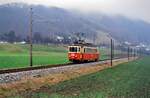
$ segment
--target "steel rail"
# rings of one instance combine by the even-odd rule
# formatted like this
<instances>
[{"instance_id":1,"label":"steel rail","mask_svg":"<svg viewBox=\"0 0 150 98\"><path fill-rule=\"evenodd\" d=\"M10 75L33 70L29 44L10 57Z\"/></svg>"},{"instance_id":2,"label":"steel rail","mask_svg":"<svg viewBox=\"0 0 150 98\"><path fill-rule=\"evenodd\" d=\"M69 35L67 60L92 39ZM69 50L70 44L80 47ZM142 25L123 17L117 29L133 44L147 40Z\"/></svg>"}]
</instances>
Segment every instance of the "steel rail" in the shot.
<instances>
[{"instance_id":1,"label":"steel rail","mask_svg":"<svg viewBox=\"0 0 150 98\"><path fill-rule=\"evenodd\" d=\"M37 70L42 69L52 68L59 67L68 66L72 66L78 64L86 64L91 63L93 62L89 62L87 63L69 63L63 64L49 65L44 65L33 67L17 68L11 69L4 69L0 70L0 74L13 73L27 71ZM98 62L107 61L112 59L110 57L109 59L105 59L97 61ZM114 60L126 58L128 57L117 57L112 60Z\"/></svg>"}]
</instances>

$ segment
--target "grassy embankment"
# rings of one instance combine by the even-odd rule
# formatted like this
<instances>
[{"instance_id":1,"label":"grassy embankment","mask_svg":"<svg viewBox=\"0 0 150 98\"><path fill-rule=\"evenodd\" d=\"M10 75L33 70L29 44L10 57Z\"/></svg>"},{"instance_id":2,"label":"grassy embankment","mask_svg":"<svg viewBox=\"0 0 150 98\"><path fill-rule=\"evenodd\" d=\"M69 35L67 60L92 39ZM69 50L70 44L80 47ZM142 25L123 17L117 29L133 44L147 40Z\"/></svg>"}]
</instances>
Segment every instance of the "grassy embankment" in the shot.
<instances>
[{"instance_id":1,"label":"grassy embankment","mask_svg":"<svg viewBox=\"0 0 150 98\"><path fill-rule=\"evenodd\" d=\"M132 62L121 64L118 66L111 68L92 74L84 76L82 76L78 78L63 82L53 86L49 85L46 85L39 90L37 91L32 91L34 92L29 91L25 94L28 94L26 95L15 97L11 97L14 98L22 98L31 96L29 97L32 98L149 98L150 96L150 60L149 62L150 57L145 57L145 58Z\"/></svg>"}]
</instances>

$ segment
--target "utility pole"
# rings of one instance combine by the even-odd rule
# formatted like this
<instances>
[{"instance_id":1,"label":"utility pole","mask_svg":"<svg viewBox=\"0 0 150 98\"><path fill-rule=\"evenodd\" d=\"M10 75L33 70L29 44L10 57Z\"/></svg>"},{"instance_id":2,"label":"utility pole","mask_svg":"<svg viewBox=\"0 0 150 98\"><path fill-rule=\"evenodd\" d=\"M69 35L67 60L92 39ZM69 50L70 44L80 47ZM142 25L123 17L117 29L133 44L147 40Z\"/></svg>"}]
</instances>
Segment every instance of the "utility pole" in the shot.
<instances>
[{"instance_id":1,"label":"utility pole","mask_svg":"<svg viewBox=\"0 0 150 98\"><path fill-rule=\"evenodd\" d=\"M32 6L30 9L30 28L29 37L30 51L30 59L29 57L30 61L30 65L32 68L33 64L32 53L32 34L33 28L32 30L33 24L33 18L32 20L33 16Z\"/></svg>"},{"instance_id":2,"label":"utility pole","mask_svg":"<svg viewBox=\"0 0 150 98\"><path fill-rule=\"evenodd\" d=\"M111 38L111 67L113 64L113 40Z\"/></svg>"},{"instance_id":3,"label":"utility pole","mask_svg":"<svg viewBox=\"0 0 150 98\"><path fill-rule=\"evenodd\" d=\"M128 45L128 62L130 59L130 47Z\"/></svg>"},{"instance_id":4,"label":"utility pole","mask_svg":"<svg viewBox=\"0 0 150 98\"><path fill-rule=\"evenodd\" d=\"M114 47L115 48L114 44L114 40L112 40L112 52L113 50L112 55L113 60L115 57L114 53L115 51Z\"/></svg>"}]
</instances>

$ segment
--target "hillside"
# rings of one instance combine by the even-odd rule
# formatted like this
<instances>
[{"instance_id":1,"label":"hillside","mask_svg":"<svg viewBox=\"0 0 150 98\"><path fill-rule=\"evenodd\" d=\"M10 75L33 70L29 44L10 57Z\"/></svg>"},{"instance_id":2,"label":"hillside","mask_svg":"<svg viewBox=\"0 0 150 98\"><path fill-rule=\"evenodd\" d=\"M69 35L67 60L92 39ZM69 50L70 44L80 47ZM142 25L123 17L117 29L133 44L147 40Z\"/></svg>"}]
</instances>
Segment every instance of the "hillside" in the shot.
<instances>
[{"instance_id":1,"label":"hillside","mask_svg":"<svg viewBox=\"0 0 150 98\"><path fill-rule=\"evenodd\" d=\"M73 11L55 7L47 7L39 5L35 5L37 6L32 6L33 8L34 15L33 19L34 19L33 25L33 29L34 33L39 32L43 35L41 36L47 36L51 37L54 35L73 36L73 33L78 32L82 32L87 34L85 35L88 40L93 40L96 34L98 36L97 39L98 44L104 40L103 44L104 43L108 43L108 40L110 36L115 37L113 38L119 41L123 41L121 42L127 41L137 43L141 42L144 43L149 44L150 42L149 35L150 37L150 24L146 22L139 20L132 20L123 16L113 16L107 15L103 13L99 14L92 13L88 14L85 14ZM0 5L0 13L2 13L0 16L0 33L3 33L11 31L9 30L14 30L17 34L23 37L27 36L29 28L29 10L30 6L25 4L18 4L12 3L14 4L10 4Z\"/></svg>"},{"instance_id":2,"label":"hillside","mask_svg":"<svg viewBox=\"0 0 150 98\"><path fill-rule=\"evenodd\" d=\"M51 32L52 33L56 33L60 35L63 33L64 34L66 34L76 32L87 32L85 33L95 32L96 30L90 28L90 26L86 20L79 18L81 17L76 16L70 12L64 9L53 7L47 8L49 7L40 6L33 6L33 13L34 11L33 18L34 21L33 26L34 24L33 28L34 32L38 32L42 33L43 36L49 36ZM0 32L7 32L11 30L14 30L18 34L23 35L27 35L28 30L29 26L29 6L25 4L13 4L11 5L2 5L0 8L0 13L4 13L0 16L0 21L1 21L0 25L1 27Z\"/></svg>"}]
</instances>

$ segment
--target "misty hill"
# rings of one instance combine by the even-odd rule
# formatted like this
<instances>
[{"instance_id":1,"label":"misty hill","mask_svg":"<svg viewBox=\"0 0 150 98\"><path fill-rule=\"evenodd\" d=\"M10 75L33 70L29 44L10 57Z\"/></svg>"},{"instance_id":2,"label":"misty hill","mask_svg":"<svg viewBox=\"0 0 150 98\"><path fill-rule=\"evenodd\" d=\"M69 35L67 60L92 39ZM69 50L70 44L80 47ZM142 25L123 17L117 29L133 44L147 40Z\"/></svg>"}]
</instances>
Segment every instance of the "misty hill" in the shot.
<instances>
[{"instance_id":1,"label":"misty hill","mask_svg":"<svg viewBox=\"0 0 150 98\"><path fill-rule=\"evenodd\" d=\"M150 43L150 38L149 40L150 32L150 24L140 20L132 20L127 18L123 16L111 16L103 14L104 13L98 14L92 14L94 13L89 14L85 14L72 11L60 8L54 7L47 7L39 5L35 6L31 6L33 7L33 30L34 32L38 32L42 34L42 36L48 36L50 37L56 35L72 36L74 32L81 32L86 33L85 37L92 41L97 35L97 37L99 42L104 41L108 41L109 37L111 36L115 38L116 40L121 41L126 41L138 43L138 42L149 43ZM15 31L18 35L23 37L27 36L29 29L29 8L31 7L25 4L14 4L16 3L12 4L0 5L0 33L3 33L8 32L11 30Z\"/></svg>"},{"instance_id":2,"label":"misty hill","mask_svg":"<svg viewBox=\"0 0 150 98\"><path fill-rule=\"evenodd\" d=\"M145 22L141 20L131 20L125 17L121 16L116 16L114 17L104 17L101 21L101 22L105 27L104 29L111 33L111 35L120 40L133 42L136 43L142 42L145 43L150 43L150 38L149 40L150 32L149 34L150 30L150 24Z\"/></svg>"},{"instance_id":3,"label":"misty hill","mask_svg":"<svg viewBox=\"0 0 150 98\"><path fill-rule=\"evenodd\" d=\"M89 26L88 21L85 20L66 10L54 7L48 8L49 7L39 6L32 6L33 8L33 28L34 32L40 32L44 35L49 35L49 33L61 33L68 34L74 32L86 32L86 33L90 32L94 32L96 30L91 29ZM8 31L13 30L18 34L23 35L27 35L29 27L29 6L24 4L12 4L10 5L2 5L0 8L0 13L2 13L2 15L0 17L0 28L1 26L0 32L4 32Z\"/></svg>"}]
</instances>

